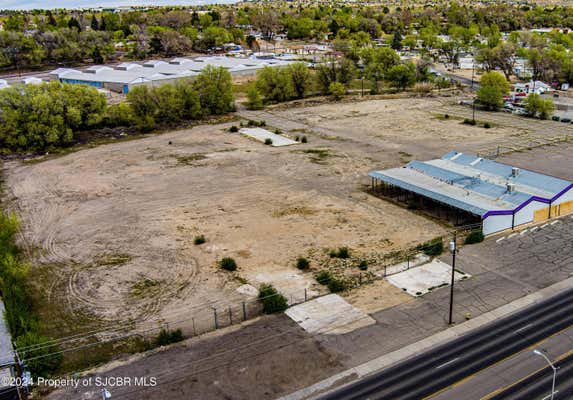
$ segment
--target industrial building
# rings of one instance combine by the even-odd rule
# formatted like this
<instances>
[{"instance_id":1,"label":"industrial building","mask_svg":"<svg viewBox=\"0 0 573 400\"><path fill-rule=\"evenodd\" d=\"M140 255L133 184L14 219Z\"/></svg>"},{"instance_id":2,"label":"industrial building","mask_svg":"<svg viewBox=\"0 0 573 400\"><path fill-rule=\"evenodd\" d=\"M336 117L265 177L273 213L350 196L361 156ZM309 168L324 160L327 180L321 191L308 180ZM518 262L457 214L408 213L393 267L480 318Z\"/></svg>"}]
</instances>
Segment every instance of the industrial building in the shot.
<instances>
[{"instance_id":1,"label":"industrial building","mask_svg":"<svg viewBox=\"0 0 573 400\"><path fill-rule=\"evenodd\" d=\"M453 151L438 159L424 162L412 161L403 167L370 172L372 191L377 194L407 203L410 208L419 208L433 215L447 219L455 225L481 223L483 231L486 235L507 230L512 230L522 225L568 214L573 212L573 182L500 163L474 155Z\"/></svg>"},{"instance_id":2,"label":"industrial building","mask_svg":"<svg viewBox=\"0 0 573 400\"><path fill-rule=\"evenodd\" d=\"M167 83L171 83L179 79L192 77L197 75L208 65L226 68L233 76L243 76L255 74L257 70L266 66L283 66L289 64L289 61L274 59L245 58L218 56L206 56L192 59L184 58L175 58L169 61L152 60L142 63L124 63L114 66L92 66L83 71L66 68L59 68L50 73L50 79L59 81L63 83L82 84L93 86L100 89L104 88L119 93L127 94L132 87L139 85L151 85Z\"/></svg>"}]
</instances>

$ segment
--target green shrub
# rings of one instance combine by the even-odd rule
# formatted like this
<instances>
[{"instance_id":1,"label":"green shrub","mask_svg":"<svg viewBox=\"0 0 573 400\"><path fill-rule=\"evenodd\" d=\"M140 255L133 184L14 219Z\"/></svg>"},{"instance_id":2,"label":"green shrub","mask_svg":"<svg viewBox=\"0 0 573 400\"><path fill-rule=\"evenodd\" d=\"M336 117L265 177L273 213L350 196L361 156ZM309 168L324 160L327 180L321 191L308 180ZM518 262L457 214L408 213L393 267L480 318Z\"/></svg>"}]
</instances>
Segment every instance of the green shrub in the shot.
<instances>
[{"instance_id":1,"label":"green shrub","mask_svg":"<svg viewBox=\"0 0 573 400\"><path fill-rule=\"evenodd\" d=\"M427 255L432 257L440 255L444 251L443 241L441 237L429 241L417 246L416 250L424 252Z\"/></svg>"},{"instance_id":2,"label":"green shrub","mask_svg":"<svg viewBox=\"0 0 573 400\"><path fill-rule=\"evenodd\" d=\"M465 118L463 121L463 123L469 125L474 126L478 123L473 119Z\"/></svg>"},{"instance_id":3,"label":"green shrub","mask_svg":"<svg viewBox=\"0 0 573 400\"><path fill-rule=\"evenodd\" d=\"M237 126L233 125L234 126L231 126L229 130L231 133L235 133L239 131L239 128Z\"/></svg>"},{"instance_id":4,"label":"green shrub","mask_svg":"<svg viewBox=\"0 0 573 400\"><path fill-rule=\"evenodd\" d=\"M346 283L342 280L337 278L333 278L328 282L327 286L330 291L330 292L335 293L341 292L347 289L347 287Z\"/></svg>"},{"instance_id":5,"label":"green shrub","mask_svg":"<svg viewBox=\"0 0 573 400\"><path fill-rule=\"evenodd\" d=\"M228 271L234 271L237 269L237 265L234 259L229 257L224 257L220 262L220 267Z\"/></svg>"},{"instance_id":6,"label":"green shrub","mask_svg":"<svg viewBox=\"0 0 573 400\"><path fill-rule=\"evenodd\" d=\"M297 264L296 265L298 269L303 270L304 270L310 267L310 263L307 259L303 257L299 257L297 260Z\"/></svg>"},{"instance_id":7,"label":"green shrub","mask_svg":"<svg viewBox=\"0 0 573 400\"><path fill-rule=\"evenodd\" d=\"M307 141L308 141L306 136L303 136L301 139L301 143L307 143Z\"/></svg>"},{"instance_id":8,"label":"green shrub","mask_svg":"<svg viewBox=\"0 0 573 400\"><path fill-rule=\"evenodd\" d=\"M337 82L331 82L329 86L329 94L331 94L335 100L338 100L342 98L346 93L346 88L343 83Z\"/></svg>"},{"instance_id":9,"label":"green shrub","mask_svg":"<svg viewBox=\"0 0 573 400\"><path fill-rule=\"evenodd\" d=\"M286 298L281 294L270 284L264 284L260 286L258 298L262 302L263 306L263 312L267 314L275 313L285 311L288 307L288 302Z\"/></svg>"},{"instance_id":10,"label":"green shrub","mask_svg":"<svg viewBox=\"0 0 573 400\"><path fill-rule=\"evenodd\" d=\"M300 141L300 137L298 135L295 137L295 141L298 142Z\"/></svg>"},{"instance_id":11,"label":"green shrub","mask_svg":"<svg viewBox=\"0 0 573 400\"><path fill-rule=\"evenodd\" d=\"M329 254L331 258L337 258L346 259L350 257L350 250L347 248L349 247L341 247L337 250L331 250Z\"/></svg>"},{"instance_id":12,"label":"green shrub","mask_svg":"<svg viewBox=\"0 0 573 400\"><path fill-rule=\"evenodd\" d=\"M247 101L246 105L247 109L252 110L259 110L263 108L263 102L259 91L256 86L257 85L251 85L248 90L247 93Z\"/></svg>"},{"instance_id":13,"label":"green shrub","mask_svg":"<svg viewBox=\"0 0 573 400\"><path fill-rule=\"evenodd\" d=\"M490 129L491 128L491 124L489 122L485 122L484 124L484 128L486 129Z\"/></svg>"},{"instance_id":14,"label":"green shrub","mask_svg":"<svg viewBox=\"0 0 573 400\"><path fill-rule=\"evenodd\" d=\"M484 233L480 230L478 231L474 231L469 234L466 238L465 240L465 244L473 244L483 242L484 238Z\"/></svg>"},{"instance_id":15,"label":"green shrub","mask_svg":"<svg viewBox=\"0 0 573 400\"><path fill-rule=\"evenodd\" d=\"M316 274L315 278L318 283L322 285L328 285L328 284L333 278L332 273L329 271L325 270L321 270Z\"/></svg>"},{"instance_id":16,"label":"green shrub","mask_svg":"<svg viewBox=\"0 0 573 400\"><path fill-rule=\"evenodd\" d=\"M46 337L30 331L16 338L15 344L20 358L25 360L28 370L35 376L49 377L60 366L62 359L62 355L58 346L54 344Z\"/></svg>"},{"instance_id":17,"label":"green shrub","mask_svg":"<svg viewBox=\"0 0 573 400\"><path fill-rule=\"evenodd\" d=\"M206 241L205 237L202 234L197 236L194 239L194 244L196 245L200 245L205 243Z\"/></svg>"},{"instance_id":18,"label":"green shrub","mask_svg":"<svg viewBox=\"0 0 573 400\"><path fill-rule=\"evenodd\" d=\"M450 118L449 114L445 114L444 117L444 119L449 119Z\"/></svg>"},{"instance_id":19,"label":"green shrub","mask_svg":"<svg viewBox=\"0 0 573 400\"><path fill-rule=\"evenodd\" d=\"M358 269L359 267L359 269L364 271L368 269L368 262L366 260L362 260L359 264Z\"/></svg>"},{"instance_id":20,"label":"green shrub","mask_svg":"<svg viewBox=\"0 0 573 400\"><path fill-rule=\"evenodd\" d=\"M165 346L169 344L179 342L184 339L181 328L173 331L163 328L162 328L155 341L156 346Z\"/></svg>"},{"instance_id":21,"label":"green shrub","mask_svg":"<svg viewBox=\"0 0 573 400\"><path fill-rule=\"evenodd\" d=\"M271 138L266 138L264 142L265 145L272 145L273 143L273 142Z\"/></svg>"}]
</instances>

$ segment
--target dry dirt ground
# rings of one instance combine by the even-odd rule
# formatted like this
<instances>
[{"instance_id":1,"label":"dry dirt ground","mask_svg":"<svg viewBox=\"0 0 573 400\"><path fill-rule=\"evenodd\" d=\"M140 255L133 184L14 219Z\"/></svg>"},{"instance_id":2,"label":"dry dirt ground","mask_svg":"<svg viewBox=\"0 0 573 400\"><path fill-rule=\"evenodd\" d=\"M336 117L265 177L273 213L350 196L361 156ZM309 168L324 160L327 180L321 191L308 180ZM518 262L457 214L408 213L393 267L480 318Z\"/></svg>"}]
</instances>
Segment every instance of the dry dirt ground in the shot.
<instances>
[{"instance_id":1,"label":"dry dirt ground","mask_svg":"<svg viewBox=\"0 0 573 400\"><path fill-rule=\"evenodd\" d=\"M401 165L409 160L435 158L453 149L470 150L524 134L522 130L497 125L492 130L462 125L459 119L442 119L432 110L445 100L429 99L400 99L324 105L300 108L283 107L266 112L241 112L242 116L265 119L272 128L280 128L292 137L306 134L309 143L275 149L227 131L231 124L208 125L82 150L65 156L34 163L8 162L4 164L9 198L23 223L23 240L30 246L35 287L50 310L44 317L49 333L62 336L82 329L130 321L157 325L156 321L183 321L178 325L191 332L191 316L203 311L211 319L213 304L220 309L253 297L235 290L246 282L256 287L263 282L270 282L289 296L300 299L305 289L320 292L311 273L327 262L326 249L347 245L356 258L369 258L418 243L444 233L446 228L424 217L366 194L363 189L369 182L367 171ZM216 263L225 255L235 258L239 267L235 273L222 272ZM296 258L303 255L311 258L312 272L302 273L294 267ZM204 234L208 242L200 246L193 245L194 236Z\"/></svg>"}]
</instances>

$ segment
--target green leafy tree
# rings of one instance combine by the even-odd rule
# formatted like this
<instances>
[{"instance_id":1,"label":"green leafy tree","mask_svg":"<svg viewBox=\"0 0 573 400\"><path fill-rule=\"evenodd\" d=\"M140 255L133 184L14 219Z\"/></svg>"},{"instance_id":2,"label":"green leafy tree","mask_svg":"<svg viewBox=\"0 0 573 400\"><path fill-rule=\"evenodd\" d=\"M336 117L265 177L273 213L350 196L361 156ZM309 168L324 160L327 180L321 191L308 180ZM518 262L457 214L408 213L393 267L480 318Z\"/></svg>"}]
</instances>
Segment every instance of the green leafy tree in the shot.
<instances>
[{"instance_id":1,"label":"green leafy tree","mask_svg":"<svg viewBox=\"0 0 573 400\"><path fill-rule=\"evenodd\" d=\"M527 96L527 98L525 101L525 108L529 117L538 117L541 119L548 119L552 115L555 110L555 106L552 99L546 99L537 94L533 93Z\"/></svg>"},{"instance_id":2,"label":"green leafy tree","mask_svg":"<svg viewBox=\"0 0 573 400\"><path fill-rule=\"evenodd\" d=\"M216 67L208 65L197 77L194 82L194 86L199 95L202 110L205 113L213 115L220 115L234 110L234 97L232 87L232 78L230 72L221 67Z\"/></svg>"},{"instance_id":3,"label":"green leafy tree","mask_svg":"<svg viewBox=\"0 0 573 400\"><path fill-rule=\"evenodd\" d=\"M400 64L394 66L388 71L386 75L386 79L396 87L402 90L406 90L407 87L411 86L415 83L416 79L416 69L415 65L411 61L406 63Z\"/></svg>"},{"instance_id":4,"label":"green leafy tree","mask_svg":"<svg viewBox=\"0 0 573 400\"><path fill-rule=\"evenodd\" d=\"M256 81L257 88L264 97L266 101L271 101L280 102L288 100L294 97L295 91L293 85L293 80L289 69L285 68L265 67L257 72L257 83Z\"/></svg>"},{"instance_id":5,"label":"green leafy tree","mask_svg":"<svg viewBox=\"0 0 573 400\"><path fill-rule=\"evenodd\" d=\"M481 86L478 90L477 95L479 102L489 110L494 111L500 108L503 104L503 93L497 87L489 86Z\"/></svg>"},{"instance_id":6,"label":"green leafy tree","mask_svg":"<svg viewBox=\"0 0 573 400\"><path fill-rule=\"evenodd\" d=\"M14 151L39 151L71 144L74 138L74 131L98 125L102 121L105 110L105 98L94 88L81 85L70 85L53 82L37 85L13 86L0 91L0 148L8 149Z\"/></svg>"},{"instance_id":7,"label":"green leafy tree","mask_svg":"<svg viewBox=\"0 0 573 400\"><path fill-rule=\"evenodd\" d=\"M480 103L489 110L498 110L503 104L503 96L509 92L510 85L503 75L494 71L483 74L480 80L480 86L477 93L477 96Z\"/></svg>"},{"instance_id":8,"label":"green leafy tree","mask_svg":"<svg viewBox=\"0 0 573 400\"><path fill-rule=\"evenodd\" d=\"M310 84L310 73L308 68L306 64L302 63L292 63L287 68L291 79L292 85L296 98L303 98Z\"/></svg>"},{"instance_id":9,"label":"green leafy tree","mask_svg":"<svg viewBox=\"0 0 573 400\"><path fill-rule=\"evenodd\" d=\"M247 94L247 103L246 105L249 110L258 110L263 108L263 104L261 96L259 91L257 88L256 84L254 84L249 87Z\"/></svg>"},{"instance_id":10,"label":"green leafy tree","mask_svg":"<svg viewBox=\"0 0 573 400\"><path fill-rule=\"evenodd\" d=\"M391 45L391 48L397 51L401 50L403 46L402 45L402 41L403 39L401 34L400 31L395 31L393 37Z\"/></svg>"}]
</instances>

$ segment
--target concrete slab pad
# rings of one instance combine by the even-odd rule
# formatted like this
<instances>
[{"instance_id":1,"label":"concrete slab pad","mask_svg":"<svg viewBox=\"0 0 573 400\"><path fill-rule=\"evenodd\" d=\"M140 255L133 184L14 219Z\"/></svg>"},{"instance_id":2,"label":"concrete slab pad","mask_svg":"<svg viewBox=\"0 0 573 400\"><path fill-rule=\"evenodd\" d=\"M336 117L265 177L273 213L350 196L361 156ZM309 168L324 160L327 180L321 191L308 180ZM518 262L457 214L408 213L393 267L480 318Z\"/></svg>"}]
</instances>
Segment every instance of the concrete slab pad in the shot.
<instances>
[{"instance_id":1,"label":"concrete slab pad","mask_svg":"<svg viewBox=\"0 0 573 400\"><path fill-rule=\"evenodd\" d=\"M387 281L393 285L404 290L409 294L416 297L421 296L439 287L448 285L451 279L451 266L437 259L434 259L428 263L387 277ZM456 271L454 275L455 281L466 279L471 276L462 272Z\"/></svg>"},{"instance_id":2,"label":"concrete slab pad","mask_svg":"<svg viewBox=\"0 0 573 400\"><path fill-rule=\"evenodd\" d=\"M344 334L369 325L376 324L373 318L354 307L337 294L330 294L289 308L285 313L287 315L301 326L307 332L313 334Z\"/></svg>"},{"instance_id":3,"label":"concrete slab pad","mask_svg":"<svg viewBox=\"0 0 573 400\"><path fill-rule=\"evenodd\" d=\"M283 136L273 133L265 129L261 128L243 128L238 131L242 134L264 143L269 138L272 142L271 146L276 147L292 145L300 143Z\"/></svg>"}]
</instances>

